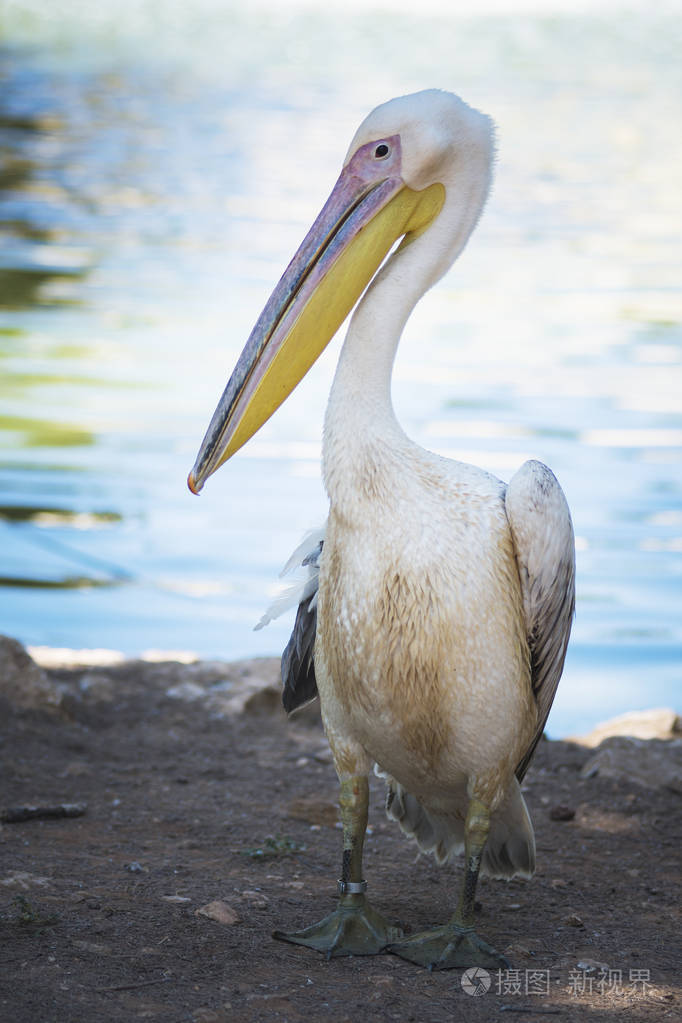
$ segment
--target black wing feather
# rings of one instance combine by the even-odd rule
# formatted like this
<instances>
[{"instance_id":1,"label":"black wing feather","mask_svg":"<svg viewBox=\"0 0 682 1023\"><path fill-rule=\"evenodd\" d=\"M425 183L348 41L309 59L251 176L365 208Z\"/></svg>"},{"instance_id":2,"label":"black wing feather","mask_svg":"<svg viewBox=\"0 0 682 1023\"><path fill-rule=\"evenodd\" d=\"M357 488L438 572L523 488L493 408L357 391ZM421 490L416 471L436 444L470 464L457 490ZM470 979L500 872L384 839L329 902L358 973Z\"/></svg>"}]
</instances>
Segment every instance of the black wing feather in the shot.
<instances>
[{"instance_id":1,"label":"black wing feather","mask_svg":"<svg viewBox=\"0 0 682 1023\"><path fill-rule=\"evenodd\" d=\"M281 658L281 674L283 686L282 699L285 710L290 713L311 701L318 695L314 664L314 653L317 619L317 584L314 591L308 594L299 605L292 634ZM303 564L308 566L317 581L319 559L323 545L321 541L316 550L305 558Z\"/></svg>"}]
</instances>

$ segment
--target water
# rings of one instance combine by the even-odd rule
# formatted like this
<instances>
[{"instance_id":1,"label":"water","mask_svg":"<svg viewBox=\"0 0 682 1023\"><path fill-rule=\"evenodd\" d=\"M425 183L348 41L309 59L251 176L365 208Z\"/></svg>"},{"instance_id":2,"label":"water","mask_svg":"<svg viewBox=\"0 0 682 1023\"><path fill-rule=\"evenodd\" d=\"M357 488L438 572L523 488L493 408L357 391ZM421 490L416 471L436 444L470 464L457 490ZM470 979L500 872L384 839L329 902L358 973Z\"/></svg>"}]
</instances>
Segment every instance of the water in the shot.
<instances>
[{"instance_id":1,"label":"water","mask_svg":"<svg viewBox=\"0 0 682 1023\"><path fill-rule=\"evenodd\" d=\"M550 721L551 734L569 734L627 709L678 703L682 665L682 300L680 296L682 181L680 31L673 9L611 4L599 18L556 3L549 15L514 3L491 5L483 16L454 18L427 4L424 16L351 4L327 11L271 3L248 13L216 0L194 4L101 2L95 11L73 0L50 7L19 0L4 7L0 54L0 366L0 587L3 631L32 645L181 650L225 658L280 653L291 620L251 631L276 587L277 571L306 529L325 520L326 502L319 479L320 425L340 340L336 340L292 398L254 440L194 499L184 483L217 397L265 299L329 191L354 129L371 106L391 96L436 84L451 89L494 116L500 133L496 186L483 219L458 265L414 313L401 345L393 384L396 410L408 433L427 447L474 462L506 478L530 455L548 462L560 478L572 509L578 542L578 612L565 673Z\"/></svg>"}]
</instances>

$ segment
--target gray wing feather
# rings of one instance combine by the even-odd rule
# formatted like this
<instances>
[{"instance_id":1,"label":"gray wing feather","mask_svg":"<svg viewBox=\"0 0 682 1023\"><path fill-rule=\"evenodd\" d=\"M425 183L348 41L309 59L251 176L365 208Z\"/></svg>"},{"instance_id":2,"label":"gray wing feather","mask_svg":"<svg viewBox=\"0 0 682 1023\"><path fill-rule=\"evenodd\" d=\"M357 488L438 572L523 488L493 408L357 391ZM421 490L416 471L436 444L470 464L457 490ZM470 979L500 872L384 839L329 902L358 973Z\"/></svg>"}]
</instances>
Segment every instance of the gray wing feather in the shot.
<instances>
[{"instance_id":1,"label":"gray wing feather","mask_svg":"<svg viewBox=\"0 0 682 1023\"><path fill-rule=\"evenodd\" d=\"M525 463L512 479L506 491L505 502L518 564L531 662L531 682L538 710L538 726L528 749L516 770L518 780L523 778L544 728L562 672L575 608L575 547L573 529L569 509L560 486L551 470L541 463L533 460Z\"/></svg>"},{"instance_id":2,"label":"gray wing feather","mask_svg":"<svg viewBox=\"0 0 682 1023\"><path fill-rule=\"evenodd\" d=\"M309 577L306 583L302 600L299 604L294 627L291 637L283 653L281 663L281 674L283 686L282 699L285 710L289 713L314 699L318 694L314 665L314 650L317 620L317 600L319 569L319 560L324 542L320 540L314 550L306 554L301 564L309 569Z\"/></svg>"}]
</instances>

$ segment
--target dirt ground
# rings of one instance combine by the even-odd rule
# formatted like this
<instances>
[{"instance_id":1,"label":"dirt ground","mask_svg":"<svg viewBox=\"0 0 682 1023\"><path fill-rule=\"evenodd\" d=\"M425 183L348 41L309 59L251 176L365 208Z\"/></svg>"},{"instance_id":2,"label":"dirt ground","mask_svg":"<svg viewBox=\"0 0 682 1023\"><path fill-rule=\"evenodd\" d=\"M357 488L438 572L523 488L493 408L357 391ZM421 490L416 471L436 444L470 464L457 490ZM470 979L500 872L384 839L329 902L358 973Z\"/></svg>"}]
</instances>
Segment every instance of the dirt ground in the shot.
<instances>
[{"instance_id":1,"label":"dirt ground","mask_svg":"<svg viewBox=\"0 0 682 1023\"><path fill-rule=\"evenodd\" d=\"M489 976L490 988L478 997L462 988L462 970L430 973L392 955L332 959L271 939L274 928L293 929L323 917L333 906L340 859L335 775L316 712L288 722L271 689L247 701L241 713L226 713L216 694L230 692L224 679L210 699L198 698L210 683L182 682L189 668L129 662L111 667L61 669L47 674L60 691L60 710L20 710L6 701L0 710L3 807L84 803L84 816L4 824L0 833L0 1017L3 1023L92 1023L140 1020L204 1023L235 1021L481 1021L590 1020L648 1021L680 1019L679 796L666 787L646 788L628 780L579 775L592 751L573 743L543 741L523 787L537 833L538 871L532 882L480 882L478 931L512 961L513 970ZM455 901L460 869L438 867L409 843L383 813L383 784L374 778L365 871L375 906L410 931L445 921ZM221 902L225 924L196 911L213 902Z\"/></svg>"}]
</instances>

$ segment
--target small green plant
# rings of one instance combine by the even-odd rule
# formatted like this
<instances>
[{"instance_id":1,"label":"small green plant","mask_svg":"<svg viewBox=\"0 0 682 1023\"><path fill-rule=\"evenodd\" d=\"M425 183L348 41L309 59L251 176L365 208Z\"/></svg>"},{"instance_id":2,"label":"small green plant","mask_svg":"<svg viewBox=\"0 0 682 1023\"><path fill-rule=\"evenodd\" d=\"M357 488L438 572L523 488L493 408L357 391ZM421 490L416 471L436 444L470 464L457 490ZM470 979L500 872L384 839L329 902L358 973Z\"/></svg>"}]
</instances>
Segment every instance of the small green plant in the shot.
<instances>
[{"instance_id":1,"label":"small green plant","mask_svg":"<svg viewBox=\"0 0 682 1023\"><path fill-rule=\"evenodd\" d=\"M267 836L260 846L243 850L241 854L257 859L266 859L293 855L305 851L305 846L298 843L287 836Z\"/></svg>"},{"instance_id":2,"label":"small green plant","mask_svg":"<svg viewBox=\"0 0 682 1023\"><path fill-rule=\"evenodd\" d=\"M12 899L12 905L17 909L17 914L13 916L13 920L20 925L37 929L55 924L58 920L58 916L54 914L44 915L23 895L19 894Z\"/></svg>"}]
</instances>

